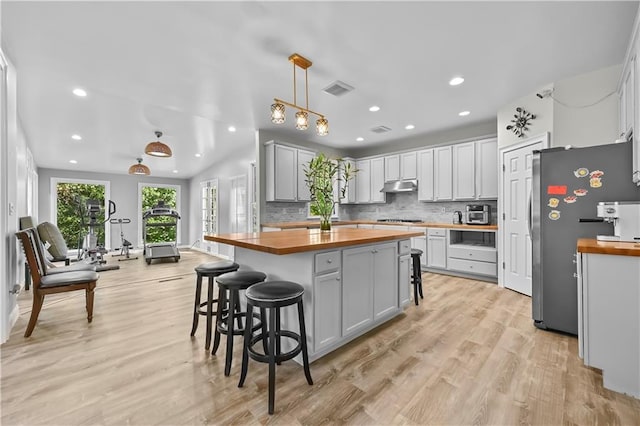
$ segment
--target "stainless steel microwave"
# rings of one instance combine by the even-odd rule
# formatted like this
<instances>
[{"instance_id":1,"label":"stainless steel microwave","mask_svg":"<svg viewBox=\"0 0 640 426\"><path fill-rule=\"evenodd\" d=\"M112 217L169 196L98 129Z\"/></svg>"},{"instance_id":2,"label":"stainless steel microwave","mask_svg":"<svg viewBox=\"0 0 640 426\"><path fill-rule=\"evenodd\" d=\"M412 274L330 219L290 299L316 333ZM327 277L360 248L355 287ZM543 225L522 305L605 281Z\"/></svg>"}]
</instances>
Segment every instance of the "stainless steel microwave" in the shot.
<instances>
[{"instance_id":1,"label":"stainless steel microwave","mask_svg":"<svg viewBox=\"0 0 640 426\"><path fill-rule=\"evenodd\" d=\"M466 206L466 224L485 225L489 225L491 221L491 206L487 204L470 204Z\"/></svg>"}]
</instances>

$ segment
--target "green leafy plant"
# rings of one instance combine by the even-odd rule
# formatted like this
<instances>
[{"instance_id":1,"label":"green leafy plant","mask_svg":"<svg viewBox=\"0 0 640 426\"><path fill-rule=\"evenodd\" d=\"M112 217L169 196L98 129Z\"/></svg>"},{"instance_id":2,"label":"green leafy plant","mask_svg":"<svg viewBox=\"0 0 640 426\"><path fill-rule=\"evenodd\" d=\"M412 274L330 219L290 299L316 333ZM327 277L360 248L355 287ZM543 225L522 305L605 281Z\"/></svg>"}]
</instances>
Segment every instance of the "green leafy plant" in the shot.
<instances>
[{"instance_id":1,"label":"green leafy plant","mask_svg":"<svg viewBox=\"0 0 640 426\"><path fill-rule=\"evenodd\" d=\"M320 153L304 166L307 187L309 188L311 197L310 212L315 215L320 216L320 230L330 230L331 222L331 217L333 213L335 204L346 196L347 182L353 178L358 171L349 163L341 159L332 159L328 157L324 153ZM334 199L334 180L339 184L338 199Z\"/></svg>"}]
</instances>

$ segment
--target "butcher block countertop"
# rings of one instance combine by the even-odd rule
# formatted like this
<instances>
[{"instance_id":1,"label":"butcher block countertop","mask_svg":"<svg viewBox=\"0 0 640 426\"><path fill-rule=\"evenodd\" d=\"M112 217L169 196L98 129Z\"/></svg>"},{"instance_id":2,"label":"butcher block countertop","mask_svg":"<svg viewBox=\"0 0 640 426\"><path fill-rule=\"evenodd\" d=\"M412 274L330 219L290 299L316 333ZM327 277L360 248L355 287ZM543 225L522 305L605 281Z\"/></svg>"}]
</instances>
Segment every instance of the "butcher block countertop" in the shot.
<instances>
[{"instance_id":1,"label":"butcher block countertop","mask_svg":"<svg viewBox=\"0 0 640 426\"><path fill-rule=\"evenodd\" d=\"M606 254L611 255L640 256L640 243L624 242L599 241L595 239L580 238L577 242L577 251L581 253Z\"/></svg>"},{"instance_id":2,"label":"butcher block countertop","mask_svg":"<svg viewBox=\"0 0 640 426\"><path fill-rule=\"evenodd\" d=\"M427 228L469 229L472 230L485 230L490 231L498 229L497 225L471 225L446 223L424 222L414 223L416 222L380 222L372 220L357 220L353 221L332 221L332 225L354 225L361 224L407 226ZM308 227L312 228L319 227L319 220L310 220L308 221L289 222L267 223L263 223L262 226L267 227L285 229L307 228Z\"/></svg>"},{"instance_id":3,"label":"butcher block countertop","mask_svg":"<svg viewBox=\"0 0 640 426\"><path fill-rule=\"evenodd\" d=\"M404 239L416 236L423 236L422 232L344 228L334 228L330 231L322 231L314 229L297 229L279 232L241 233L205 235L204 240L280 255L320 250Z\"/></svg>"}]
</instances>

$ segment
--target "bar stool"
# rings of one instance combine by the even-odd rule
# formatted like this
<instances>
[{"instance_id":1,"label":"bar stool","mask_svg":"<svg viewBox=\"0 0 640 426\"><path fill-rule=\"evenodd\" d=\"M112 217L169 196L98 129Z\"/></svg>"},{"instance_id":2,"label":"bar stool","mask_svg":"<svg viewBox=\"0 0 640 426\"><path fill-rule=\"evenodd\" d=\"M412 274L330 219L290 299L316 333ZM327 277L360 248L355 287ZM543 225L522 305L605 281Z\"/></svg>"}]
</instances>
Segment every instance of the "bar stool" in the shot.
<instances>
[{"instance_id":1,"label":"bar stool","mask_svg":"<svg viewBox=\"0 0 640 426\"><path fill-rule=\"evenodd\" d=\"M308 357L302 297L305 289L299 284L287 281L269 281L251 286L246 290L247 306L247 322L245 329L241 375L238 387L242 387L247 375L249 357L257 361L269 364L269 389L268 410L269 414L273 414L275 397L275 365L293 358L300 353L302 353L304 371L309 386L314 384L310 373ZM280 308L297 304L300 334L288 330L281 330L280 319ZM254 337L252 330L253 307L259 307L262 313L269 308L268 322L263 315L262 322L262 332ZM297 343L296 347L288 352L281 353L281 337L291 338ZM263 344L264 354L258 352L252 347L261 340Z\"/></svg>"},{"instance_id":2,"label":"bar stool","mask_svg":"<svg viewBox=\"0 0 640 426\"><path fill-rule=\"evenodd\" d=\"M206 339L205 348L208 350L210 346L212 328L213 302L219 303L217 299L213 299L213 288L214 278L226 273L235 271L240 267L237 263L225 260L218 261L205 263L198 265L195 269L197 275L195 299L191 336L194 336L197 329L200 315L207 316L207 322ZM201 290L203 277L208 277L208 284L207 301L201 303ZM206 309L200 309L206 306Z\"/></svg>"},{"instance_id":3,"label":"bar stool","mask_svg":"<svg viewBox=\"0 0 640 426\"><path fill-rule=\"evenodd\" d=\"M220 341L220 335L223 334L227 335L225 366L225 376L229 376L232 362L233 344L233 335L244 335L245 330L242 326L241 317L246 317L248 313L240 311L240 290L247 290L251 285L262 282L266 279L266 274L256 271L237 271L224 274L216 279L219 290L216 318L216 324L212 355L216 354ZM251 332L253 332L262 327L260 315L252 313L254 318L260 320L257 325L253 326ZM238 328L234 329L233 320L236 319ZM225 311L225 306L228 306Z\"/></svg>"},{"instance_id":4,"label":"bar stool","mask_svg":"<svg viewBox=\"0 0 640 426\"><path fill-rule=\"evenodd\" d=\"M419 305L418 297L418 293L423 300L422 278L421 275L421 262L420 258L423 253L423 251L419 249L411 248L412 270L412 277L411 281L414 286L414 299L415 305Z\"/></svg>"}]
</instances>

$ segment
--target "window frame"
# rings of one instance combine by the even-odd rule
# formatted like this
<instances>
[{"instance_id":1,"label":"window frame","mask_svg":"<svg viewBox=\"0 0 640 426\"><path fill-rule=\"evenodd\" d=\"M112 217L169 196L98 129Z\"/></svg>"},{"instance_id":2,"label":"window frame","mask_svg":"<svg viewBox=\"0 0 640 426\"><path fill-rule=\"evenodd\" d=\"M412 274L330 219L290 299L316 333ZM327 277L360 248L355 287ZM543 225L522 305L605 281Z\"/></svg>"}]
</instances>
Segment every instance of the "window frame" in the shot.
<instances>
[{"instance_id":1,"label":"window frame","mask_svg":"<svg viewBox=\"0 0 640 426\"><path fill-rule=\"evenodd\" d=\"M145 187L164 188L175 189L176 193L176 207L175 209L181 217L180 221L178 222L176 238L177 245L180 245L182 241L181 236L181 222L183 215L181 209L181 185L169 184L154 183L138 182L138 190L137 194L138 198L137 204L138 218L138 242L143 245L143 221L142 214L143 216L142 203L142 189ZM143 247L141 245L137 248Z\"/></svg>"}]
</instances>

